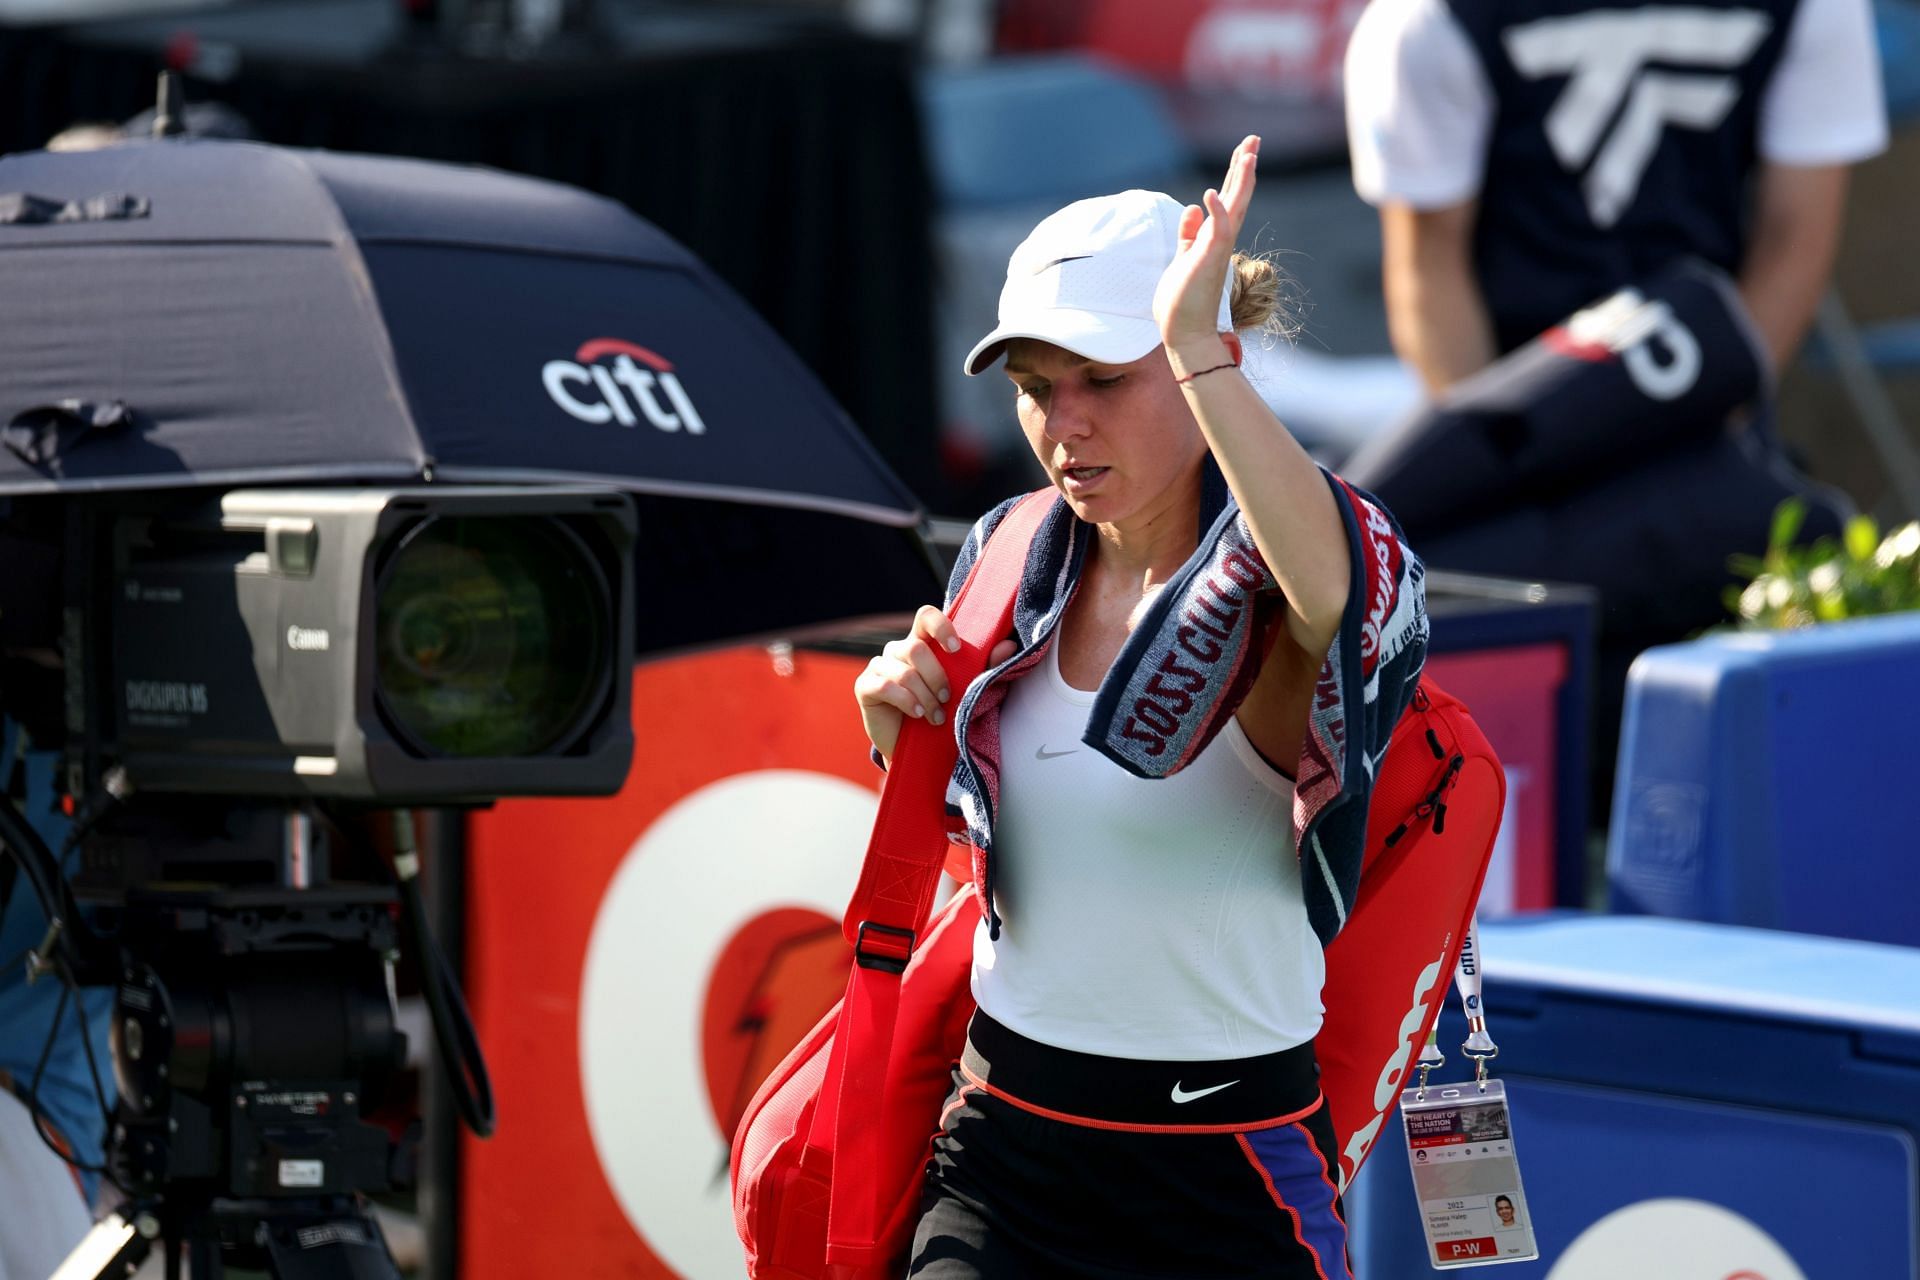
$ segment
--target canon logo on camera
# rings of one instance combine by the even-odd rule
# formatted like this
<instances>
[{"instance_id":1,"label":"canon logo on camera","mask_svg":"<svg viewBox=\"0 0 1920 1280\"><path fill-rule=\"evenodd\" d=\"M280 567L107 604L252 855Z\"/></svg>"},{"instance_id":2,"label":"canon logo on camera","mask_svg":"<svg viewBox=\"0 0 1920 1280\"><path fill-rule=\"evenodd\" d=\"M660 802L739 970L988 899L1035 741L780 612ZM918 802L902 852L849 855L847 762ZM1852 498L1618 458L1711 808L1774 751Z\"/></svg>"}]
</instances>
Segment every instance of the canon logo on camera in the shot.
<instances>
[{"instance_id":1,"label":"canon logo on camera","mask_svg":"<svg viewBox=\"0 0 1920 1280\"><path fill-rule=\"evenodd\" d=\"M291 625L287 628L286 639L289 648L298 651L327 651L330 647L330 632L322 628L304 628L297 625Z\"/></svg>"},{"instance_id":2,"label":"canon logo on camera","mask_svg":"<svg viewBox=\"0 0 1920 1280\"><path fill-rule=\"evenodd\" d=\"M543 365L543 386L556 405L576 419L596 425L616 421L624 427L636 427L642 419L658 430L702 435L707 428L675 372L673 364L656 353L621 339L595 338L581 345L573 360L552 360Z\"/></svg>"}]
</instances>

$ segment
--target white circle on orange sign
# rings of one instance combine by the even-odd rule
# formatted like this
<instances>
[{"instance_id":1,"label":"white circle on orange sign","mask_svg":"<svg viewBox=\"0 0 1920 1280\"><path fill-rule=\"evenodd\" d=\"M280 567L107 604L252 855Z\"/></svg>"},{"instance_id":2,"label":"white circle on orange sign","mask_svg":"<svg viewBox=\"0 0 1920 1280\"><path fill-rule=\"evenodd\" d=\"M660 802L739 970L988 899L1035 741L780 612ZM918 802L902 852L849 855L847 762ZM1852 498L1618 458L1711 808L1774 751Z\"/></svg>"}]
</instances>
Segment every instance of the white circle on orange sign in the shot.
<instances>
[{"instance_id":1,"label":"white circle on orange sign","mask_svg":"<svg viewBox=\"0 0 1920 1280\"><path fill-rule=\"evenodd\" d=\"M587 948L580 999L579 1050L588 1126L602 1169L628 1220L655 1253L688 1280L738 1280L744 1263L732 1220L726 1165L728 1142L712 1119L701 1049L703 1006L710 971L725 946L747 922L778 906L809 907L837 919L853 889L877 806L877 793L840 777L803 770L765 770L723 779L691 793L660 816L630 848L602 898Z\"/></svg>"},{"instance_id":2,"label":"white circle on orange sign","mask_svg":"<svg viewBox=\"0 0 1920 1280\"><path fill-rule=\"evenodd\" d=\"M1674 1280L1804 1280L1805 1274L1783 1247L1754 1222L1723 1206L1697 1199L1659 1198L1626 1206L1596 1221L1577 1237L1548 1273L1548 1280L1617 1280L1623 1276L1656 1274Z\"/></svg>"}]
</instances>

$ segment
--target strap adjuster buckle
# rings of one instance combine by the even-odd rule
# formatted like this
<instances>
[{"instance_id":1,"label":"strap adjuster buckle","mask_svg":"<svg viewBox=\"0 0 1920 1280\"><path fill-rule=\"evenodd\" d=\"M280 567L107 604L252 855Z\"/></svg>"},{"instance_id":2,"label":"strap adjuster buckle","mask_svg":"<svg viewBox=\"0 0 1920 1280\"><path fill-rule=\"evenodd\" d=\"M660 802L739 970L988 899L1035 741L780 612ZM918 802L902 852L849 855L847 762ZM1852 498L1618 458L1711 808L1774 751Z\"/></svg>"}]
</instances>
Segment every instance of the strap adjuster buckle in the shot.
<instances>
[{"instance_id":1,"label":"strap adjuster buckle","mask_svg":"<svg viewBox=\"0 0 1920 1280\"><path fill-rule=\"evenodd\" d=\"M855 961L859 967L878 970L897 975L902 974L912 956L917 938L913 930L864 921L858 927L855 945ZM869 951L869 931L880 936L879 941L887 950ZM898 946L898 954L894 954L891 948Z\"/></svg>"}]
</instances>

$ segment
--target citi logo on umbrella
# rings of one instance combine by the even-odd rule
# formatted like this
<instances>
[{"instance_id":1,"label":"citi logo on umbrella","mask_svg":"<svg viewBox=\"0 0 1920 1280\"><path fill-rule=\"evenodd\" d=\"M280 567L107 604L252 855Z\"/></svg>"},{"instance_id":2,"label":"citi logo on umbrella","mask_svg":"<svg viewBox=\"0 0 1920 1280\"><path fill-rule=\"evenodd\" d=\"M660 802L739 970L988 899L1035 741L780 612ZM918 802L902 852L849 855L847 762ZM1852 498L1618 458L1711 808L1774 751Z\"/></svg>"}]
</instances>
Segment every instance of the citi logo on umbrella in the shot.
<instances>
[{"instance_id":1,"label":"citi logo on umbrella","mask_svg":"<svg viewBox=\"0 0 1920 1280\"><path fill-rule=\"evenodd\" d=\"M573 360L552 360L543 365L542 380L549 397L564 411L583 422L602 425L615 420L624 427L636 427L642 419L661 431L705 434L705 424L667 359L638 345L618 339L596 338L581 345Z\"/></svg>"}]
</instances>

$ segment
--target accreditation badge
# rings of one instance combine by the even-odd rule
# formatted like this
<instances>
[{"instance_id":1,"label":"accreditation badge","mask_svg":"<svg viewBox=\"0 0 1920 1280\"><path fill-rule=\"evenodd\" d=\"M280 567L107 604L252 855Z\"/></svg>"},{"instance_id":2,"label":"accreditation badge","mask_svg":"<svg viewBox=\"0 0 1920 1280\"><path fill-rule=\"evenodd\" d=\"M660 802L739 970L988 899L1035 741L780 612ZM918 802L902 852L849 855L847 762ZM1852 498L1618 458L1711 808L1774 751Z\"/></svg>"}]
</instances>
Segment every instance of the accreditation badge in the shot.
<instances>
[{"instance_id":1,"label":"accreditation badge","mask_svg":"<svg viewBox=\"0 0 1920 1280\"><path fill-rule=\"evenodd\" d=\"M1479 1082L1406 1090L1400 1100L1415 1193L1431 1265L1438 1270L1535 1259L1539 1254L1522 1186L1504 1083L1496 1078Z\"/></svg>"}]
</instances>

